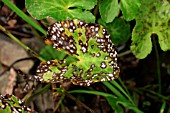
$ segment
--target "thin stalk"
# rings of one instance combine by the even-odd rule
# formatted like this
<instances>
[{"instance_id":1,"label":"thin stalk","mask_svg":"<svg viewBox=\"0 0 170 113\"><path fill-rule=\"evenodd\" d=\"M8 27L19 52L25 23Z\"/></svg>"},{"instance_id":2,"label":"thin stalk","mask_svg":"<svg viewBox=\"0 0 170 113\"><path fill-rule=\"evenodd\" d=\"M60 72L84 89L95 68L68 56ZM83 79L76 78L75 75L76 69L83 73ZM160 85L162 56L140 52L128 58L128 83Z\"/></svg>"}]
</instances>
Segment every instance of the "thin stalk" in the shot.
<instances>
[{"instance_id":1,"label":"thin stalk","mask_svg":"<svg viewBox=\"0 0 170 113\"><path fill-rule=\"evenodd\" d=\"M2 26L0 24L0 30L2 31L7 35L13 40L17 43L27 51L33 55L33 56L37 58L41 61L46 61L41 57L34 51L24 44L18 39L14 36Z\"/></svg>"},{"instance_id":2,"label":"thin stalk","mask_svg":"<svg viewBox=\"0 0 170 113\"><path fill-rule=\"evenodd\" d=\"M127 50L127 51L121 53L116 56L121 57L127 55L131 53L131 50Z\"/></svg>"},{"instance_id":3,"label":"thin stalk","mask_svg":"<svg viewBox=\"0 0 170 113\"><path fill-rule=\"evenodd\" d=\"M65 94L63 94L57 104L53 111L53 113L55 113L59 107L63 100L65 96Z\"/></svg>"},{"instance_id":4,"label":"thin stalk","mask_svg":"<svg viewBox=\"0 0 170 113\"><path fill-rule=\"evenodd\" d=\"M158 86L158 93L162 94L161 93L161 87L162 89L161 82L161 77L160 64L159 53L158 52L156 40L154 35L153 37L153 43L155 50L156 62L157 70L156 68L157 72Z\"/></svg>"},{"instance_id":5,"label":"thin stalk","mask_svg":"<svg viewBox=\"0 0 170 113\"><path fill-rule=\"evenodd\" d=\"M115 96L111 94L103 92L97 91L83 90L73 90L69 91L66 92L70 93L83 93L88 94L99 95L105 97L113 97L114 99Z\"/></svg>"},{"instance_id":6,"label":"thin stalk","mask_svg":"<svg viewBox=\"0 0 170 113\"><path fill-rule=\"evenodd\" d=\"M67 113L66 110L65 106L64 105L62 101L61 106L61 112L63 113Z\"/></svg>"}]
</instances>

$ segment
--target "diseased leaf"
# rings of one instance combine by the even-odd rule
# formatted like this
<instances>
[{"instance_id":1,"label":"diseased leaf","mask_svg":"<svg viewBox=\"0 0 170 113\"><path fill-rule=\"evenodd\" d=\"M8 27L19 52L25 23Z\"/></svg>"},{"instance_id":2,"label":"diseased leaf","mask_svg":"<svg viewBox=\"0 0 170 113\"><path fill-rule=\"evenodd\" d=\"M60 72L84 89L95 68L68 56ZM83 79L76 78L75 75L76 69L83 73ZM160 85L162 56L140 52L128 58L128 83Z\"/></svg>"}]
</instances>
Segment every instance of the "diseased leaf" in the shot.
<instances>
[{"instance_id":1,"label":"diseased leaf","mask_svg":"<svg viewBox=\"0 0 170 113\"><path fill-rule=\"evenodd\" d=\"M120 7L122 11L124 18L129 21L135 19L135 17L138 15L139 11L138 13L139 9L139 8L141 4L141 1L143 0L121 0L120 3Z\"/></svg>"},{"instance_id":2,"label":"diseased leaf","mask_svg":"<svg viewBox=\"0 0 170 113\"><path fill-rule=\"evenodd\" d=\"M101 2L99 6L99 9L101 17L103 20L104 21L107 23L112 22L117 15L118 17L119 9L118 4L118 0L105 0L101 1Z\"/></svg>"},{"instance_id":3,"label":"diseased leaf","mask_svg":"<svg viewBox=\"0 0 170 113\"><path fill-rule=\"evenodd\" d=\"M143 0L140 10L140 12L136 19L136 24L134 30L133 28L132 36L132 40L131 49L134 55L138 58L142 59L144 58L151 52L152 48L151 35L153 34L157 34L160 46L163 51L165 51L170 50L170 24L169 26L170 18L170 5L168 1L150 0Z\"/></svg>"},{"instance_id":4,"label":"diseased leaf","mask_svg":"<svg viewBox=\"0 0 170 113\"><path fill-rule=\"evenodd\" d=\"M87 10L91 10L97 3L97 1L95 0L26 0L26 7L28 12L34 17L39 20L42 19L49 17L51 17L58 21L65 20L76 19L74 18L79 19L86 20L88 22L94 22L95 20L95 18L91 12Z\"/></svg>"},{"instance_id":5,"label":"diseased leaf","mask_svg":"<svg viewBox=\"0 0 170 113\"><path fill-rule=\"evenodd\" d=\"M17 113L33 113L33 110L32 110L26 106L24 104L22 101L23 100L18 99L13 95L8 95L8 94L4 96L0 95L0 112L3 113L14 113L12 112Z\"/></svg>"},{"instance_id":6,"label":"diseased leaf","mask_svg":"<svg viewBox=\"0 0 170 113\"><path fill-rule=\"evenodd\" d=\"M50 44L55 48L58 50L63 51L67 54L62 60L51 60L46 62L42 62L39 66L37 70L37 78L41 79L40 80L40 81L49 82L56 82L71 81L73 84L78 85L83 85L88 86L95 82L105 81L112 80L118 77L120 71L118 66L117 65L117 53L115 49L115 47L111 40L111 38L106 29L102 26L98 24L90 23L86 23L85 21L79 20L65 20L67 21L57 22L55 23L49 27L46 39L44 39L48 42L52 42Z\"/></svg>"},{"instance_id":7,"label":"diseased leaf","mask_svg":"<svg viewBox=\"0 0 170 113\"><path fill-rule=\"evenodd\" d=\"M107 23L102 22L101 18L99 21L99 23L105 27L108 31L111 36L111 38L115 45L118 45L119 43L123 43L127 41L130 37L130 25L126 23L125 23L124 19L118 18L116 18L113 22L109 23L105 24Z\"/></svg>"}]
</instances>

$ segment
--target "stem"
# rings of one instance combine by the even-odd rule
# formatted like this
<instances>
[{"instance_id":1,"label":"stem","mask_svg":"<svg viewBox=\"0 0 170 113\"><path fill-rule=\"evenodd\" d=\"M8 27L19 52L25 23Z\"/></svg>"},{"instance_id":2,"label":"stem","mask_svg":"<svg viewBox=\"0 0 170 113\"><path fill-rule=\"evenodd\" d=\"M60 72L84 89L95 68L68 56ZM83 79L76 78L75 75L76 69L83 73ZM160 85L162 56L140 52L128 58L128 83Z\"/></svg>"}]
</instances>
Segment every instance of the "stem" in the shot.
<instances>
[{"instance_id":1,"label":"stem","mask_svg":"<svg viewBox=\"0 0 170 113\"><path fill-rule=\"evenodd\" d=\"M153 36L153 43L155 50L156 60L157 70L156 68L157 72L158 86L158 93L162 94L161 93L161 86L162 88L161 83L161 78L160 65L159 53L158 52L156 40L154 34Z\"/></svg>"},{"instance_id":2,"label":"stem","mask_svg":"<svg viewBox=\"0 0 170 113\"><path fill-rule=\"evenodd\" d=\"M130 50L123 52L117 55L119 57L121 57L127 55L131 53L131 50Z\"/></svg>"},{"instance_id":3,"label":"stem","mask_svg":"<svg viewBox=\"0 0 170 113\"><path fill-rule=\"evenodd\" d=\"M34 51L24 44L18 39L14 36L2 26L0 24L0 30L2 31L7 35L13 40L17 43L27 51L33 55L33 56L37 58L41 61L46 61L41 57Z\"/></svg>"},{"instance_id":4,"label":"stem","mask_svg":"<svg viewBox=\"0 0 170 113\"><path fill-rule=\"evenodd\" d=\"M53 111L53 113L55 113L59 107L65 96L65 94L63 94L57 104Z\"/></svg>"}]
</instances>

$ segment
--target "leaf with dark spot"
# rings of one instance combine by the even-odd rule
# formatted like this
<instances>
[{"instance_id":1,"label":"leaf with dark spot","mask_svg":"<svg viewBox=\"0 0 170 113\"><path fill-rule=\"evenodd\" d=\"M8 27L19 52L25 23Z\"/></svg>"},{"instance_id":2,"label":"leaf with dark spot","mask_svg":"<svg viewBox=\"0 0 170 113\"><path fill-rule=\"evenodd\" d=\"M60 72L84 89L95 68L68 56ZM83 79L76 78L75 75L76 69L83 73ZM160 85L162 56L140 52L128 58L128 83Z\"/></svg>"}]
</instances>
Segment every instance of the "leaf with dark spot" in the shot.
<instances>
[{"instance_id":1,"label":"leaf with dark spot","mask_svg":"<svg viewBox=\"0 0 170 113\"><path fill-rule=\"evenodd\" d=\"M3 113L33 113L33 109L32 111L29 107L25 106L23 102L21 101L23 100L18 99L13 95L8 95L8 94L4 96L0 95L0 112Z\"/></svg>"},{"instance_id":2,"label":"leaf with dark spot","mask_svg":"<svg viewBox=\"0 0 170 113\"><path fill-rule=\"evenodd\" d=\"M102 26L98 24L90 23L86 23L85 21L79 20L67 20L65 21L57 22L50 26L48 30L47 37L44 39L50 41L52 46L58 50L66 53L67 54L65 58L59 61L57 60L51 60L46 62L42 62L39 66L37 70L37 77L40 81L49 82L57 82L70 81L74 84L79 85L83 85L88 86L95 82L106 81L112 80L118 77L119 73L119 68L117 64L117 52L114 45L111 40L110 34L108 34L107 30Z\"/></svg>"},{"instance_id":3,"label":"leaf with dark spot","mask_svg":"<svg viewBox=\"0 0 170 113\"><path fill-rule=\"evenodd\" d=\"M170 6L169 2L165 1L153 0L142 0L142 4L140 8L139 14L136 19L136 24L134 30L133 28L132 36L132 40L131 49L134 55L138 58L142 59L146 57L151 51L152 49L152 45L151 38L152 34L156 34L158 37L158 39L161 49L164 51L170 50L170 28L169 24L170 12Z\"/></svg>"}]
</instances>

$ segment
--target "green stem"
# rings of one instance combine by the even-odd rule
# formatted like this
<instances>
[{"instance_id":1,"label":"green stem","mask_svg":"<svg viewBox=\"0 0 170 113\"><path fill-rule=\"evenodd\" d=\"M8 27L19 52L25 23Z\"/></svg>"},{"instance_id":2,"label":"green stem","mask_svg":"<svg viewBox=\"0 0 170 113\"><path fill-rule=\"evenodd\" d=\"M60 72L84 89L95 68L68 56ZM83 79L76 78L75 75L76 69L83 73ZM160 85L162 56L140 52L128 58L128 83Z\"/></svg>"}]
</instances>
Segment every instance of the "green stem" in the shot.
<instances>
[{"instance_id":1,"label":"green stem","mask_svg":"<svg viewBox=\"0 0 170 113\"><path fill-rule=\"evenodd\" d=\"M18 39L14 36L2 26L0 24L0 30L2 31L7 35L13 40L17 43L27 51L33 55L33 56L37 58L41 61L46 61L41 57L34 51L24 44Z\"/></svg>"},{"instance_id":2,"label":"green stem","mask_svg":"<svg viewBox=\"0 0 170 113\"><path fill-rule=\"evenodd\" d=\"M72 90L70 91L66 91L69 93L84 93L88 94L99 95L105 97L109 97L109 96L114 98L115 96L111 94L103 92L97 91L83 90Z\"/></svg>"},{"instance_id":3,"label":"green stem","mask_svg":"<svg viewBox=\"0 0 170 113\"><path fill-rule=\"evenodd\" d=\"M131 50L129 50L124 52L123 52L119 54L118 53L118 57L121 57L127 55L131 53Z\"/></svg>"},{"instance_id":4,"label":"green stem","mask_svg":"<svg viewBox=\"0 0 170 113\"><path fill-rule=\"evenodd\" d=\"M158 93L162 94L161 93L161 86L162 88L161 83L161 77L160 64L159 53L158 52L156 40L154 35L153 37L153 43L155 50L156 61L157 69L156 68L157 72L158 86Z\"/></svg>"},{"instance_id":5,"label":"green stem","mask_svg":"<svg viewBox=\"0 0 170 113\"><path fill-rule=\"evenodd\" d=\"M55 113L59 107L63 100L65 96L65 94L63 94L57 104L53 111L53 113Z\"/></svg>"}]
</instances>

